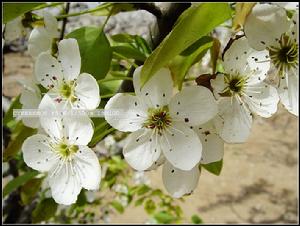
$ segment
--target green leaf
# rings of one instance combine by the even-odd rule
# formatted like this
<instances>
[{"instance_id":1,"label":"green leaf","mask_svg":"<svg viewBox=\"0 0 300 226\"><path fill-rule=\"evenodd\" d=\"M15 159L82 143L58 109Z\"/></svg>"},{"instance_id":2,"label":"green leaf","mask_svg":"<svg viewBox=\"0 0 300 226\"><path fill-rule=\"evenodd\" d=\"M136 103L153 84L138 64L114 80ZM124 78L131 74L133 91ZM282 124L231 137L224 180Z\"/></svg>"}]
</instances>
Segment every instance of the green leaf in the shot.
<instances>
[{"instance_id":1,"label":"green leaf","mask_svg":"<svg viewBox=\"0 0 300 226\"><path fill-rule=\"evenodd\" d=\"M129 59L133 59L141 61L145 61L146 57L146 56L135 48L131 46L123 45L119 45L117 46L113 46L112 49L114 52L119 54Z\"/></svg>"},{"instance_id":2,"label":"green leaf","mask_svg":"<svg viewBox=\"0 0 300 226\"><path fill-rule=\"evenodd\" d=\"M151 214L155 211L156 207L156 206L153 200L149 199L145 202L144 208L145 210L148 214Z\"/></svg>"},{"instance_id":3,"label":"green leaf","mask_svg":"<svg viewBox=\"0 0 300 226\"><path fill-rule=\"evenodd\" d=\"M205 169L213 174L218 176L219 175L220 175L222 169L223 163L223 159L222 159L219 161L207 164L201 164L202 167L205 168Z\"/></svg>"},{"instance_id":4,"label":"green leaf","mask_svg":"<svg viewBox=\"0 0 300 226\"><path fill-rule=\"evenodd\" d=\"M36 7L45 3L41 2L39 3L3 3L3 19L2 23L6 23L25 13L30 11Z\"/></svg>"},{"instance_id":5,"label":"green leaf","mask_svg":"<svg viewBox=\"0 0 300 226\"><path fill-rule=\"evenodd\" d=\"M3 155L3 160L6 161L7 161L16 155L20 150L25 139L30 136L36 133L36 129L30 128L23 125L22 124L18 134L15 138L11 140L6 149L4 150Z\"/></svg>"},{"instance_id":6,"label":"green leaf","mask_svg":"<svg viewBox=\"0 0 300 226\"><path fill-rule=\"evenodd\" d=\"M183 18L177 23L173 29L168 35L160 44L145 62L142 71L142 75L141 81L143 86L161 67L166 65L169 61L179 54L184 50L202 37L206 35L210 32L217 26L225 21L231 17L231 11L228 3L202 3L199 5L194 7L190 7Z\"/></svg>"},{"instance_id":7,"label":"green leaf","mask_svg":"<svg viewBox=\"0 0 300 226\"><path fill-rule=\"evenodd\" d=\"M191 219L194 224L199 224L203 223L202 219L197 215L195 214L193 215L192 215Z\"/></svg>"},{"instance_id":8,"label":"green leaf","mask_svg":"<svg viewBox=\"0 0 300 226\"><path fill-rule=\"evenodd\" d=\"M154 216L154 217L157 221L159 223L168 224L173 222L177 220L177 218L168 213L164 211L161 211L157 213Z\"/></svg>"},{"instance_id":9,"label":"green leaf","mask_svg":"<svg viewBox=\"0 0 300 226\"><path fill-rule=\"evenodd\" d=\"M46 198L41 201L33 211L32 214L32 222L34 223L38 223L42 221L46 221L48 220L55 215L58 205L52 198Z\"/></svg>"},{"instance_id":10,"label":"green leaf","mask_svg":"<svg viewBox=\"0 0 300 226\"><path fill-rule=\"evenodd\" d=\"M12 101L10 106L3 119L3 124L6 126L8 126L8 123L12 121L13 119L14 121L13 113L13 109L20 109L22 108L22 104L20 102L20 95L17 95L19 96L15 97L13 101Z\"/></svg>"},{"instance_id":11,"label":"green leaf","mask_svg":"<svg viewBox=\"0 0 300 226\"><path fill-rule=\"evenodd\" d=\"M110 203L113 208L114 206L114 210L115 208L119 213L123 213L124 212L124 208L121 203L115 200Z\"/></svg>"},{"instance_id":12,"label":"green leaf","mask_svg":"<svg viewBox=\"0 0 300 226\"><path fill-rule=\"evenodd\" d=\"M137 190L137 194L139 195L143 195L152 189L148 186L144 184Z\"/></svg>"},{"instance_id":13,"label":"green leaf","mask_svg":"<svg viewBox=\"0 0 300 226\"><path fill-rule=\"evenodd\" d=\"M109 15L111 10L113 9L113 11L111 15L115 15L120 12L123 12L130 11L134 10L134 7L132 3L104 3L100 5L93 9L94 12L91 13L91 15L98 16L107 16Z\"/></svg>"},{"instance_id":14,"label":"green leaf","mask_svg":"<svg viewBox=\"0 0 300 226\"><path fill-rule=\"evenodd\" d=\"M146 198L147 197L142 197L138 199L135 201L135 206L139 206L143 204L143 203Z\"/></svg>"},{"instance_id":15,"label":"green leaf","mask_svg":"<svg viewBox=\"0 0 300 226\"><path fill-rule=\"evenodd\" d=\"M176 83L180 89L182 88L182 84L186 75L188 72L191 66L198 61L204 56L208 49L212 47L212 38L207 36L205 36L201 38L188 48L179 55L177 56L170 62L169 67L175 79Z\"/></svg>"},{"instance_id":16,"label":"green leaf","mask_svg":"<svg viewBox=\"0 0 300 226\"><path fill-rule=\"evenodd\" d=\"M38 174L38 172L36 171L31 171L15 178L7 183L3 190L3 192L2 196L4 197L6 196L18 188L22 185L24 184Z\"/></svg>"},{"instance_id":17,"label":"green leaf","mask_svg":"<svg viewBox=\"0 0 300 226\"><path fill-rule=\"evenodd\" d=\"M41 186L43 178L33 178L26 182L21 188L21 198L22 202L24 205L28 205L33 200L36 195L36 194L39 190Z\"/></svg>"},{"instance_id":18,"label":"green leaf","mask_svg":"<svg viewBox=\"0 0 300 226\"><path fill-rule=\"evenodd\" d=\"M112 50L108 41L104 33L101 28L93 27L82 27L77 29L70 33L65 37L70 38L74 38L78 41L81 57L81 72L85 72L90 74L96 78L96 81L105 77L110 68L111 61L112 57Z\"/></svg>"}]
</instances>

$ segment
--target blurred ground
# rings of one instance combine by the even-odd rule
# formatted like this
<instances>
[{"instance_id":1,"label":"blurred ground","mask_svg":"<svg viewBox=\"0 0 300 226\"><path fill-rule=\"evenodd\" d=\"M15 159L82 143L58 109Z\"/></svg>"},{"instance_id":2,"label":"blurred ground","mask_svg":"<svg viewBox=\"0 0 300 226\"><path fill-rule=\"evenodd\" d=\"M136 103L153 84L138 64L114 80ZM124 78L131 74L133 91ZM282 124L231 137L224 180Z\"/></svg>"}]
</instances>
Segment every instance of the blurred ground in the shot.
<instances>
[{"instance_id":1,"label":"blurred ground","mask_svg":"<svg viewBox=\"0 0 300 226\"><path fill-rule=\"evenodd\" d=\"M190 222L190 216L196 213L201 216L204 222L209 223L297 223L298 217L298 118L290 114L279 104L279 111L272 117L268 119L258 118L254 121L251 135L247 143L242 144L228 145L225 146L225 152L223 169L221 175L217 177L203 170L200 179L198 187L191 196L185 197L185 202L181 204L188 222ZM24 78L32 76L32 61L30 57L25 54L17 53L7 53L4 60L5 64L2 91L4 95L12 97L20 93L20 87L17 82L20 78ZM119 215L111 216L111 223L143 223L147 221L148 217L142 207L138 208L129 206L123 215ZM145 173L151 180L151 186L163 189L161 177L161 168L157 171Z\"/></svg>"}]
</instances>

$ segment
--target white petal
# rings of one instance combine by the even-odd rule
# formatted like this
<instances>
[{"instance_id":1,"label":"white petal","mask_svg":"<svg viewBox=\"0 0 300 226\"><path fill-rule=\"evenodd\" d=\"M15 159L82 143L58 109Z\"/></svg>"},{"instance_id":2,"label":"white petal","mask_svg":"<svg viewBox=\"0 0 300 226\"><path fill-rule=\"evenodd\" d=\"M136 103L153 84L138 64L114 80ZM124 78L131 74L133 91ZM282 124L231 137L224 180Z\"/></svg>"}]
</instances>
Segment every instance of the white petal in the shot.
<instances>
[{"instance_id":1,"label":"white petal","mask_svg":"<svg viewBox=\"0 0 300 226\"><path fill-rule=\"evenodd\" d=\"M81 145L86 145L91 141L94 131L91 119L87 116L74 116L72 117L64 117L62 121L64 133L66 138L69 140L70 144Z\"/></svg>"},{"instance_id":2,"label":"white petal","mask_svg":"<svg viewBox=\"0 0 300 226\"><path fill-rule=\"evenodd\" d=\"M152 76L143 87L141 90L141 86L140 84L141 68L143 67L140 67L135 70L133 77L134 86L136 95L141 97L149 107L161 107L163 106L168 105L172 95L173 83L171 75L170 70L166 68L162 68Z\"/></svg>"},{"instance_id":3,"label":"white petal","mask_svg":"<svg viewBox=\"0 0 300 226\"><path fill-rule=\"evenodd\" d=\"M216 162L222 159L224 154L224 142L217 133L215 126L212 120L200 126L194 128L194 130L198 135L202 143L202 154L201 163L206 164L213 163L211 162Z\"/></svg>"},{"instance_id":4,"label":"white petal","mask_svg":"<svg viewBox=\"0 0 300 226\"><path fill-rule=\"evenodd\" d=\"M17 39L21 37L22 36L23 28L22 22L22 18L23 17L19 16L6 24L5 29L5 34L4 32L5 40L8 41L12 41Z\"/></svg>"},{"instance_id":5,"label":"white petal","mask_svg":"<svg viewBox=\"0 0 300 226\"><path fill-rule=\"evenodd\" d=\"M52 196L56 202L60 204L69 205L76 202L78 194L79 194L82 187L79 179L78 178L79 175L76 174L74 168L73 163L69 161L64 162L60 161L49 173L50 179L49 177L49 182L51 190Z\"/></svg>"},{"instance_id":6,"label":"white petal","mask_svg":"<svg viewBox=\"0 0 300 226\"><path fill-rule=\"evenodd\" d=\"M101 178L101 169L99 161L94 151L89 148L86 146L79 146L79 149L75 155L74 160L74 166L76 173L80 176L81 180L81 183L83 187L89 190L94 190L99 188L99 186Z\"/></svg>"},{"instance_id":7,"label":"white petal","mask_svg":"<svg viewBox=\"0 0 300 226\"><path fill-rule=\"evenodd\" d=\"M249 46L248 41L245 37L241 37L233 42L229 48L224 55L224 69L226 73L231 74L238 74L243 76L247 76L251 73L251 77L255 78L256 80L261 81L266 77L266 74L270 67L270 63L268 51L264 50L265 51L257 51Z\"/></svg>"},{"instance_id":8,"label":"white petal","mask_svg":"<svg viewBox=\"0 0 300 226\"><path fill-rule=\"evenodd\" d=\"M41 97L39 89L36 85L28 83L28 87L26 84L25 86L21 93L20 100L21 105L22 103L22 109L38 109L38 107L41 101ZM20 117L22 120L25 126L31 127L32 128L36 128L40 125L38 117L34 118L28 117Z\"/></svg>"},{"instance_id":9,"label":"white petal","mask_svg":"<svg viewBox=\"0 0 300 226\"><path fill-rule=\"evenodd\" d=\"M110 99L107 103L105 107L105 120L113 127L119 130L124 132L131 131L135 131L141 128L147 117L147 112L146 108L142 102L140 98L128 94L124 94L118 93Z\"/></svg>"},{"instance_id":10,"label":"white petal","mask_svg":"<svg viewBox=\"0 0 300 226\"><path fill-rule=\"evenodd\" d=\"M169 106L170 112L171 117L175 119L183 121L191 125L197 125L202 124L213 118L217 113L217 104L210 90L202 86L190 86L192 87L187 87L178 93L172 98Z\"/></svg>"},{"instance_id":11,"label":"white petal","mask_svg":"<svg viewBox=\"0 0 300 226\"><path fill-rule=\"evenodd\" d=\"M278 92L280 99L281 102L288 111L293 114L297 116L299 115L299 102L298 104L299 98L299 79L298 74L291 74L285 76L285 79L281 79L279 89L278 87ZM297 71L299 70L294 70Z\"/></svg>"},{"instance_id":12,"label":"white petal","mask_svg":"<svg viewBox=\"0 0 300 226\"><path fill-rule=\"evenodd\" d=\"M200 175L200 171L197 164L194 168L189 171L185 171L178 169L173 166L169 162L165 162L163 166L162 176L164 185L166 189L171 195L171 196L175 198L179 198L186 194L189 194L193 192L193 191L197 186Z\"/></svg>"},{"instance_id":13,"label":"white petal","mask_svg":"<svg viewBox=\"0 0 300 226\"><path fill-rule=\"evenodd\" d=\"M50 36L54 38L57 37L58 37L58 23L56 19L53 15L46 11L42 12L44 13L44 18L45 28Z\"/></svg>"},{"instance_id":14,"label":"white petal","mask_svg":"<svg viewBox=\"0 0 300 226\"><path fill-rule=\"evenodd\" d=\"M172 123L172 127L168 127L169 131L168 133L163 133L161 137L161 146L164 154L167 160L175 167L182 170L190 170L200 161L202 153L202 145L200 140L197 135L193 130L183 123Z\"/></svg>"},{"instance_id":15,"label":"white petal","mask_svg":"<svg viewBox=\"0 0 300 226\"><path fill-rule=\"evenodd\" d=\"M61 118L60 118L56 116L50 116L51 112L53 112L57 111L56 105L55 104L53 100L46 94L45 94L41 101L41 102L38 109L48 114L46 116L42 115L40 117L40 121L42 128L46 131L44 132L48 133L51 137L61 139L63 136Z\"/></svg>"},{"instance_id":16,"label":"white petal","mask_svg":"<svg viewBox=\"0 0 300 226\"><path fill-rule=\"evenodd\" d=\"M249 110L245 105L245 104L240 102L236 97L232 98L232 104L230 98L226 98L220 99L219 105L219 109L220 115L223 119L224 125L223 123L222 128L223 129L219 128L221 131L220 135L226 142L231 143L240 143L245 142L250 134L252 122L252 114Z\"/></svg>"},{"instance_id":17,"label":"white petal","mask_svg":"<svg viewBox=\"0 0 300 226\"><path fill-rule=\"evenodd\" d=\"M51 141L51 139L44 135L38 134L37 134L27 138L24 142L22 146L22 149L24 161L28 166L36 170L41 171L49 171L55 164L58 160L58 159L54 153L51 149L49 145Z\"/></svg>"},{"instance_id":18,"label":"white petal","mask_svg":"<svg viewBox=\"0 0 300 226\"><path fill-rule=\"evenodd\" d=\"M92 110L97 108L100 102L100 93L98 84L95 78L89 74L85 73L83 73L79 75L79 76L76 83L77 83L75 90L75 94L78 98L76 103L80 106L80 109L85 109Z\"/></svg>"},{"instance_id":19,"label":"white petal","mask_svg":"<svg viewBox=\"0 0 300 226\"><path fill-rule=\"evenodd\" d=\"M36 27L38 28L34 28L30 34L28 41L28 49L29 53L34 59L37 58L40 53L45 52L51 53L52 43L52 38L45 29L44 27Z\"/></svg>"},{"instance_id":20,"label":"white petal","mask_svg":"<svg viewBox=\"0 0 300 226\"><path fill-rule=\"evenodd\" d=\"M48 53L41 53L37 58L35 66L35 75L38 82L42 84L45 88L49 88L51 85L56 86L58 86L58 81L60 81L63 79L62 70L60 65L56 59Z\"/></svg>"},{"instance_id":21,"label":"white petal","mask_svg":"<svg viewBox=\"0 0 300 226\"><path fill-rule=\"evenodd\" d=\"M148 168L147 171L155 170L156 169L166 161L166 158L165 158L163 153L161 153L159 159L158 157L157 161L154 162L151 167Z\"/></svg>"},{"instance_id":22,"label":"white petal","mask_svg":"<svg viewBox=\"0 0 300 226\"><path fill-rule=\"evenodd\" d=\"M146 129L141 129L135 132L134 132L127 137L125 145L123 149L123 154L125 159L129 164L133 168L136 170L141 171L145 170L152 166L153 163L158 160L161 152L161 148L158 144L158 138L152 135L154 131Z\"/></svg>"},{"instance_id":23,"label":"white petal","mask_svg":"<svg viewBox=\"0 0 300 226\"><path fill-rule=\"evenodd\" d=\"M298 44L299 40L298 32L299 22L299 13L300 12L296 11L293 16L292 19L292 27L289 33L290 33L290 34L297 42Z\"/></svg>"},{"instance_id":24,"label":"white petal","mask_svg":"<svg viewBox=\"0 0 300 226\"><path fill-rule=\"evenodd\" d=\"M64 76L64 78L68 81L69 81L73 80L79 76L80 72L81 64L81 60L79 48L78 44L76 39L71 38L67 39L64 39L58 43L58 59L61 63L61 66L63 70Z\"/></svg>"},{"instance_id":25,"label":"white petal","mask_svg":"<svg viewBox=\"0 0 300 226\"><path fill-rule=\"evenodd\" d=\"M254 48L258 50L262 50L271 45L277 40L274 39L279 39L282 34L287 31L290 25L285 10L279 6L267 4L256 4L253 8L251 13L248 16L245 22L244 27L244 31L246 36L249 41L249 44Z\"/></svg>"},{"instance_id":26,"label":"white petal","mask_svg":"<svg viewBox=\"0 0 300 226\"><path fill-rule=\"evenodd\" d=\"M213 93L216 99L219 99L220 97L219 93L222 93L226 87L226 85L224 79L224 75L222 74L217 74L216 78L210 80L212 88L213 88Z\"/></svg>"},{"instance_id":27,"label":"white petal","mask_svg":"<svg viewBox=\"0 0 300 226\"><path fill-rule=\"evenodd\" d=\"M277 92L277 90L273 87L263 82L250 86L248 86L245 91L245 95L243 96L245 101L248 105L251 111L263 117L269 117L273 115L277 110L277 106L279 99Z\"/></svg>"},{"instance_id":28,"label":"white petal","mask_svg":"<svg viewBox=\"0 0 300 226\"><path fill-rule=\"evenodd\" d=\"M299 2L277 2L274 4L276 4L286 9L287 10L298 10L299 8Z\"/></svg>"}]
</instances>

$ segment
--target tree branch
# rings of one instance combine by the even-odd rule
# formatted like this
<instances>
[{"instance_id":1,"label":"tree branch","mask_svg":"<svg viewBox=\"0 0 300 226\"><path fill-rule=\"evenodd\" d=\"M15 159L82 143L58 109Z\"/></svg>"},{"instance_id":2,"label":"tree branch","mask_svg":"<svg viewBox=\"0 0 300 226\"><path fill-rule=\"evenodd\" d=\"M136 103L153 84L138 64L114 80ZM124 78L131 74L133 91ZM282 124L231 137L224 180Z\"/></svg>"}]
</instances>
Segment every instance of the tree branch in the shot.
<instances>
[{"instance_id":1,"label":"tree branch","mask_svg":"<svg viewBox=\"0 0 300 226\"><path fill-rule=\"evenodd\" d=\"M157 18L161 18L162 14L161 10L153 3L133 3L134 7L138 9L145 10L152 14Z\"/></svg>"}]
</instances>

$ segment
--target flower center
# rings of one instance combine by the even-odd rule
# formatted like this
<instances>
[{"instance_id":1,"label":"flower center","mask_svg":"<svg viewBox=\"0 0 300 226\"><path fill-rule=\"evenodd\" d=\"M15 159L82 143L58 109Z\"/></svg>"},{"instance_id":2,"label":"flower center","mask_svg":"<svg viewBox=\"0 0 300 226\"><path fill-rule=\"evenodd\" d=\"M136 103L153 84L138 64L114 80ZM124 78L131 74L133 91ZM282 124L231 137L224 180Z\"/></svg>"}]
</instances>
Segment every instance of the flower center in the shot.
<instances>
[{"instance_id":1,"label":"flower center","mask_svg":"<svg viewBox=\"0 0 300 226\"><path fill-rule=\"evenodd\" d=\"M148 112L148 118L144 124L143 126L150 129L154 129L160 132L166 128L171 125L171 118L167 107L161 107L163 108L155 109L149 109Z\"/></svg>"},{"instance_id":2,"label":"flower center","mask_svg":"<svg viewBox=\"0 0 300 226\"><path fill-rule=\"evenodd\" d=\"M61 96L65 98L70 100L72 103L76 101L77 99L77 98L74 92L75 83L76 82L72 81L69 83L63 82L63 83L60 88L59 91Z\"/></svg>"},{"instance_id":3,"label":"flower center","mask_svg":"<svg viewBox=\"0 0 300 226\"><path fill-rule=\"evenodd\" d=\"M232 96L236 94L242 95L240 94L242 94L245 87L246 82L248 77L237 74L235 75L230 74L226 74L224 77L224 79L226 86L224 90L219 94L222 96Z\"/></svg>"},{"instance_id":4,"label":"flower center","mask_svg":"<svg viewBox=\"0 0 300 226\"><path fill-rule=\"evenodd\" d=\"M67 145L67 144L63 142L59 144L58 144L56 148L57 151L62 157L67 158L71 156L79 150L79 147L76 145Z\"/></svg>"},{"instance_id":5,"label":"flower center","mask_svg":"<svg viewBox=\"0 0 300 226\"><path fill-rule=\"evenodd\" d=\"M283 76L283 74L293 68L296 68L298 65L298 43L292 38L287 35L283 34L278 42L280 47L275 47L273 46L269 47L269 49L270 57L273 63L278 70L280 76Z\"/></svg>"}]
</instances>

